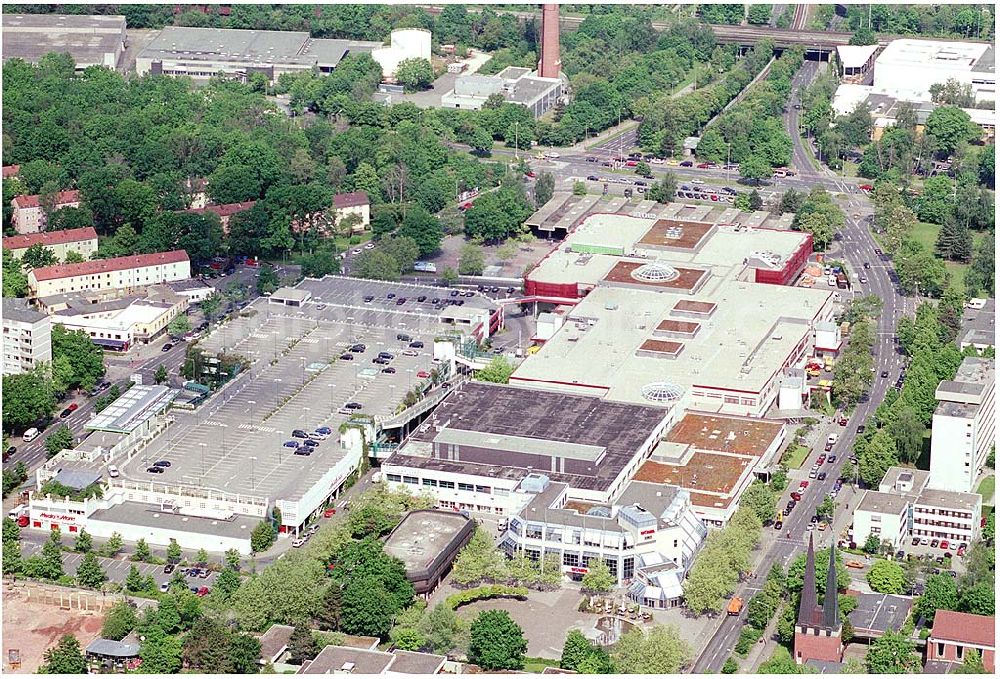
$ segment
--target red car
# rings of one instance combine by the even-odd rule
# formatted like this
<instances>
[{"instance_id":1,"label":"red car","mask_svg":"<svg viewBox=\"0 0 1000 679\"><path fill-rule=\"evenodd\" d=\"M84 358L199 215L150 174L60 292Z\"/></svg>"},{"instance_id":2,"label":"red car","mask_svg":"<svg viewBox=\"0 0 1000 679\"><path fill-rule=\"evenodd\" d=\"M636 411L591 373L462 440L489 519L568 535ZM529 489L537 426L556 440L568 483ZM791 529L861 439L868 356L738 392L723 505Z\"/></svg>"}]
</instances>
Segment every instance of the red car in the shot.
<instances>
[{"instance_id":1,"label":"red car","mask_svg":"<svg viewBox=\"0 0 1000 679\"><path fill-rule=\"evenodd\" d=\"M712 194L710 197L712 201L713 201L717 202L719 199L718 195Z\"/></svg>"},{"instance_id":2,"label":"red car","mask_svg":"<svg viewBox=\"0 0 1000 679\"><path fill-rule=\"evenodd\" d=\"M536 173L533 171L530 170L524 173L528 177L532 178L536 177Z\"/></svg>"},{"instance_id":3,"label":"red car","mask_svg":"<svg viewBox=\"0 0 1000 679\"><path fill-rule=\"evenodd\" d=\"M966 548L960 546L957 550L956 554L960 557L965 555L966 551Z\"/></svg>"},{"instance_id":4,"label":"red car","mask_svg":"<svg viewBox=\"0 0 1000 679\"><path fill-rule=\"evenodd\" d=\"M430 377L430 373L422 370L417 373L417 377L421 379Z\"/></svg>"},{"instance_id":5,"label":"red car","mask_svg":"<svg viewBox=\"0 0 1000 679\"><path fill-rule=\"evenodd\" d=\"M821 465L827 460L826 455L820 455L817 460L817 465Z\"/></svg>"},{"instance_id":6,"label":"red car","mask_svg":"<svg viewBox=\"0 0 1000 679\"><path fill-rule=\"evenodd\" d=\"M468 202L461 204L458 209L461 211L463 211L467 210L472 207L472 202Z\"/></svg>"},{"instance_id":7,"label":"red car","mask_svg":"<svg viewBox=\"0 0 1000 679\"><path fill-rule=\"evenodd\" d=\"M942 540L939 546L940 546L941 549L946 550L949 548L949 541L947 540Z\"/></svg>"},{"instance_id":8,"label":"red car","mask_svg":"<svg viewBox=\"0 0 1000 679\"><path fill-rule=\"evenodd\" d=\"M334 515L336 514L336 508L329 508L325 510L324 509L323 517L326 518L330 518Z\"/></svg>"},{"instance_id":9,"label":"red car","mask_svg":"<svg viewBox=\"0 0 1000 679\"><path fill-rule=\"evenodd\" d=\"M841 426L847 426L849 420L845 417L841 417L837 423Z\"/></svg>"},{"instance_id":10,"label":"red car","mask_svg":"<svg viewBox=\"0 0 1000 679\"><path fill-rule=\"evenodd\" d=\"M804 489L809 487L809 481L806 480L802 480L799 485L800 489Z\"/></svg>"},{"instance_id":11,"label":"red car","mask_svg":"<svg viewBox=\"0 0 1000 679\"><path fill-rule=\"evenodd\" d=\"M864 184L859 186L859 189L866 192L869 192L873 190L873 186L868 184Z\"/></svg>"},{"instance_id":12,"label":"red car","mask_svg":"<svg viewBox=\"0 0 1000 679\"><path fill-rule=\"evenodd\" d=\"M629 160L624 164L628 167L635 167L638 165L638 161L633 160Z\"/></svg>"},{"instance_id":13,"label":"red car","mask_svg":"<svg viewBox=\"0 0 1000 679\"><path fill-rule=\"evenodd\" d=\"M711 165L710 163L701 163L696 166L696 167L700 169L708 169L712 166Z\"/></svg>"},{"instance_id":14,"label":"red car","mask_svg":"<svg viewBox=\"0 0 1000 679\"><path fill-rule=\"evenodd\" d=\"M790 495L792 499L796 501L796 502L801 501L801 493L797 491L793 491Z\"/></svg>"},{"instance_id":15,"label":"red car","mask_svg":"<svg viewBox=\"0 0 1000 679\"><path fill-rule=\"evenodd\" d=\"M203 586L198 589L197 593L196 593L198 597L203 597L208 595L210 591L210 588L206 586Z\"/></svg>"}]
</instances>

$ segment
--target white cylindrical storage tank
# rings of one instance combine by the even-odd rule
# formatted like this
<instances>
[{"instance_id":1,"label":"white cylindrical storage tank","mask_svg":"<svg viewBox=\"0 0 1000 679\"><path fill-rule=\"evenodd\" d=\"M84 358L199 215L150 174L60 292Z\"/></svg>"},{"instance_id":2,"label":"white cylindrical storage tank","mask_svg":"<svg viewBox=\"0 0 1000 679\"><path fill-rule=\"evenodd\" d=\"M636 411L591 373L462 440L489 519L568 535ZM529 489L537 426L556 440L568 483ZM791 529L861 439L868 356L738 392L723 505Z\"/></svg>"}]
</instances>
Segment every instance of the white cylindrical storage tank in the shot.
<instances>
[{"instance_id":1,"label":"white cylindrical storage tank","mask_svg":"<svg viewBox=\"0 0 1000 679\"><path fill-rule=\"evenodd\" d=\"M402 53L400 60L411 58L418 58L431 59L432 33L425 29L411 28L392 31L390 38L390 46Z\"/></svg>"}]
</instances>

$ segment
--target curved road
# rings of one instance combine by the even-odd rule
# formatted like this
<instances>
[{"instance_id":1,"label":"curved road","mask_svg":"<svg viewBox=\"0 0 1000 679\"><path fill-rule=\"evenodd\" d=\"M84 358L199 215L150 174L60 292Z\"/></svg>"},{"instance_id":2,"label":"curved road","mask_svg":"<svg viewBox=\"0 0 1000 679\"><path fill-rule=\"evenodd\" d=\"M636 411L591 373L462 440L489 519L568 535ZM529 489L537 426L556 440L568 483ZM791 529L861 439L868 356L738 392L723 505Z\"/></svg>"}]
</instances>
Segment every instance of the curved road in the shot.
<instances>
[{"instance_id":1,"label":"curved road","mask_svg":"<svg viewBox=\"0 0 1000 679\"><path fill-rule=\"evenodd\" d=\"M810 152L797 133L798 111L791 106L783 119L793 140L795 165L803 182L846 194L846 200L841 203L846 213L846 222L838 241L842 255L853 273L865 272L868 282L862 286L852 275L853 295L874 294L883 300L883 308L877 324L877 342L874 350L876 374L869 401L858 405L845 428L833 427L829 430L841 434L832 452L838 456L836 464L823 466L829 477L823 482L812 480L799 505L785 522L784 531L790 531L791 538L765 533L762 547L763 553L751 579L740 586L735 594L747 601L763 586L768 571L775 562L785 567L807 545L807 527L818 506L847 466L846 477L854 476L848 458L852 450L857 428L875 411L903 365L903 358L895 349L893 339L897 319L907 311L907 300L901 296L890 278L891 264L875 255L876 244L859 215L870 207L866 198L853 184L837 177L828 170L817 171L810 160ZM718 672L732 653L746 618L745 610L740 616L726 616L692 667L692 673ZM793 92L806 85L815 75L818 64L808 61L796 76ZM831 532L815 533L820 542L827 542L837 534ZM880 379L881 371L889 371L890 379ZM871 263L870 271L863 268L865 261Z\"/></svg>"}]
</instances>

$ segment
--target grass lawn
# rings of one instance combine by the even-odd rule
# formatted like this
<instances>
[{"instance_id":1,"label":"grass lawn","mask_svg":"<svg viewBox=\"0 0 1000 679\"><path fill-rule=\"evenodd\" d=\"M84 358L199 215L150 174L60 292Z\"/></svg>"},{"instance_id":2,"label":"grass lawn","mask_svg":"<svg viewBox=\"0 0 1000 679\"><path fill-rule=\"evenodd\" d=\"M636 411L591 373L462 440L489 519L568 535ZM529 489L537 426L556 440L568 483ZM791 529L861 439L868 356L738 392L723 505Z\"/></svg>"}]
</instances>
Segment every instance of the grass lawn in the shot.
<instances>
[{"instance_id":1,"label":"grass lawn","mask_svg":"<svg viewBox=\"0 0 1000 679\"><path fill-rule=\"evenodd\" d=\"M525 657L524 670L525 672L534 673L542 673L545 667L559 667L560 661L550 659L535 657Z\"/></svg>"},{"instance_id":2,"label":"grass lawn","mask_svg":"<svg viewBox=\"0 0 1000 679\"><path fill-rule=\"evenodd\" d=\"M858 164L848 161L843 161L843 168L842 172L845 177L855 178L858 177Z\"/></svg>"},{"instance_id":3,"label":"grass lawn","mask_svg":"<svg viewBox=\"0 0 1000 679\"><path fill-rule=\"evenodd\" d=\"M983 497L984 504L994 504L994 500L993 498L995 490L995 476L988 476L982 480L976 492Z\"/></svg>"},{"instance_id":4,"label":"grass lawn","mask_svg":"<svg viewBox=\"0 0 1000 679\"><path fill-rule=\"evenodd\" d=\"M806 446L799 445L786 451L785 456L786 463L789 468L800 468L810 453L810 449Z\"/></svg>"},{"instance_id":5,"label":"grass lawn","mask_svg":"<svg viewBox=\"0 0 1000 679\"><path fill-rule=\"evenodd\" d=\"M914 239L923 244L933 253L941 226L924 222L918 222L910 234ZM946 260L945 265L950 277L950 286L964 290L964 274L970 265ZM985 234L981 232L973 231L974 248L978 247Z\"/></svg>"}]
</instances>

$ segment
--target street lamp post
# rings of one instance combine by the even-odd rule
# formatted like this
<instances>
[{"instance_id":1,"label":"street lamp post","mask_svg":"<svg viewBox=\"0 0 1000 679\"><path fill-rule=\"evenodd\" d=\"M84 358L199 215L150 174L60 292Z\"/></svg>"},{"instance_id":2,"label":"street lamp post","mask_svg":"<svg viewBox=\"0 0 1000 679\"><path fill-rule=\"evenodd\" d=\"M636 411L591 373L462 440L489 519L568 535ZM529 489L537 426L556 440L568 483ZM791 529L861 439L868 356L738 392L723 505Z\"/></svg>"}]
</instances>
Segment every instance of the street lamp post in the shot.
<instances>
[{"instance_id":1,"label":"street lamp post","mask_svg":"<svg viewBox=\"0 0 1000 679\"><path fill-rule=\"evenodd\" d=\"M250 422L252 428L254 424L254 406L256 405L256 401L252 400L248 400L248 404L250 405Z\"/></svg>"},{"instance_id":2,"label":"street lamp post","mask_svg":"<svg viewBox=\"0 0 1000 679\"><path fill-rule=\"evenodd\" d=\"M202 476L204 479L205 473L205 466L204 462L205 458L205 450L207 446L206 442L199 443L201 450L201 468Z\"/></svg>"},{"instance_id":3,"label":"street lamp post","mask_svg":"<svg viewBox=\"0 0 1000 679\"><path fill-rule=\"evenodd\" d=\"M257 457L251 456L249 459L251 467L250 466L251 472L251 482L252 490L255 491L254 463Z\"/></svg>"}]
</instances>

